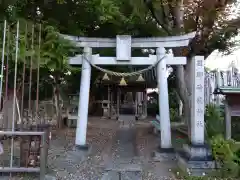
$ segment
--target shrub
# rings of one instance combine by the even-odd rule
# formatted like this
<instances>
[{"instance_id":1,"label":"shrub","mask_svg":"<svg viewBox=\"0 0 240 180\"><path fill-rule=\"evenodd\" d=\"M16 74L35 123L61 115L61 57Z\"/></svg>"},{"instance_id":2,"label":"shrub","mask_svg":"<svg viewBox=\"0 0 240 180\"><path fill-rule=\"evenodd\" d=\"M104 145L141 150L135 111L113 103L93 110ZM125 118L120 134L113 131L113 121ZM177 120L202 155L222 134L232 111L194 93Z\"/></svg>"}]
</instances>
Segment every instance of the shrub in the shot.
<instances>
[{"instance_id":1,"label":"shrub","mask_svg":"<svg viewBox=\"0 0 240 180\"><path fill-rule=\"evenodd\" d=\"M221 110L220 108L216 106L211 104L206 107L205 115L205 119L206 133L208 139L210 139L214 136L216 136L224 133L224 117L222 115Z\"/></svg>"},{"instance_id":2,"label":"shrub","mask_svg":"<svg viewBox=\"0 0 240 180\"><path fill-rule=\"evenodd\" d=\"M239 177L240 170L240 166L239 161L240 163L239 150L239 145L233 140L226 140L220 135L216 136L211 139L211 144L214 160L215 158L216 164L217 162L220 166L220 168L218 171L218 175L221 177L230 177L234 178Z\"/></svg>"}]
</instances>

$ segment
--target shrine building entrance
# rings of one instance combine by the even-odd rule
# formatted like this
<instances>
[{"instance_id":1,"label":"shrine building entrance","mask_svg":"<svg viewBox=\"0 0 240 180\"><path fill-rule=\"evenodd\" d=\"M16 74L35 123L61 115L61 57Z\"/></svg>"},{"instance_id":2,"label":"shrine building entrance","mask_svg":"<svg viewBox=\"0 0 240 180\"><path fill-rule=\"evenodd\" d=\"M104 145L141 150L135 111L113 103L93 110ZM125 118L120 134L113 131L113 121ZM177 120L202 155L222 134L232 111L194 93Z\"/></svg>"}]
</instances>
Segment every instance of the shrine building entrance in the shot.
<instances>
[{"instance_id":1,"label":"shrine building entrance","mask_svg":"<svg viewBox=\"0 0 240 180\"><path fill-rule=\"evenodd\" d=\"M141 119L145 119L147 116L147 92L146 92L148 84L147 82L151 82L150 79L147 74L123 78L119 77L110 76L105 73L99 76L96 81L97 85L101 90L101 91L108 92L108 95L102 96L101 103L102 101L103 114L103 118L114 119L120 119L118 118L125 115L129 116L133 116L136 120ZM156 88L156 83L154 85Z\"/></svg>"}]
</instances>

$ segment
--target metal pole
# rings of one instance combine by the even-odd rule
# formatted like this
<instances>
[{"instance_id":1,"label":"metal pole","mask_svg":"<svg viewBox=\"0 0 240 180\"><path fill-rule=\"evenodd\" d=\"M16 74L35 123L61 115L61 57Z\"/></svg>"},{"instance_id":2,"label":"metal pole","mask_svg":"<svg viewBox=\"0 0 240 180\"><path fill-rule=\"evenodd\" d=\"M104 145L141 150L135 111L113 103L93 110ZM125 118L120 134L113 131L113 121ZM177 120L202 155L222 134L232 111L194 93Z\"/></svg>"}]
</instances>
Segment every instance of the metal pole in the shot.
<instances>
[{"instance_id":1,"label":"metal pole","mask_svg":"<svg viewBox=\"0 0 240 180\"><path fill-rule=\"evenodd\" d=\"M1 77L0 88L0 110L2 107L2 93L3 79L4 63L5 55L5 51L6 35L6 30L7 22L5 19L4 24L3 39L2 54L2 60L1 71L1 75L0 79Z\"/></svg>"},{"instance_id":2,"label":"metal pole","mask_svg":"<svg viewBox=\"0 0 240 180\"><path fill-rule=\"evenodd\" d=\"M9 51L10 47L9 48L10 44L10 26L8 26L8 33L7 38L8 36L7 43L7 54L6 67L5 78L6 76L5 89L5 98L7 101L8 95L8 74L9 60L9 53L10 55Z\"/></svg>"},{"instance_id":3,"label":"metal pole","mask_svg":"<svg viewBox=\"0 0 240 180\"><path fill-rule=\"evenodd\" d=\"M16 88L17 74L17 70L18 56L19 46L18 48L19 42L18 44L19 36L19 20L17 23L17 30L15 46L16 46L15 55L15 68L14 72L15 70L14 79L14 90L13 105L13 109L12 124L12 132L14 131L15 127L15 110L16 106L15 108L16 100ZM12 136L11 143L11 153L10 166L12 169L13 163L13 138Z\"/></svg>"},{"instance_id":4,"label":"metal pole","mask_svg":"<svg viewBox=\"0 0 240 180\"><path fill-rule=\"evenodd\" d=\"M18 121L22 128L22 118L21 117L19 105L18 98L16 98L16 104L18 115Z\"/></svg>"},{"instance_id":5,"label":"metal pole","mask_svg":"<svg viewBox=\"0 0 240 180\"><path fill-rule=\"evenodd\" d=\"M37 63L37 83L36 98L36 116L37 116L39 101L39 77L40 67L39 69L40 63L40 57L41 43L41 23L39 26L39 48L38 46L39 50L39 51Z\"/></svg>"},{"instance_id":6,"label":"metal pole","mask_svg":"<svg viewBox=\"0 0 240 180\"><path fill-rule=\"evenodd\" d=\"M27 41L28 27L26 22L25 33L25 43L24 41L25 45L25 50L24 54L23 67L22 82L22 90L21 105L21 110L20 114L21 112L21 117L23 117L23 112L24 106L23 108L24 104L24 98L25 84L25 80L26 64L26 53L27 45ZM21 123L21 127L22 129L22 125Z\"/></svg>"},{"instance_id":7,"label":"metal pole","mask_svg":"<svg viewBox=\"0 0 240 180\"><path fill-rule=\"evenodd\" d=\"M30 114L31 109L32 111L31 104L32 104L31 101L31 90L32 86L31 88L32 84L32 71L33 59L33 55L31 55L30 64L30 68L29 83L29 95L28 110ZM33 52L34 48L34 46L33 48L34 44L34 25L32 25L32 37L31 48ZM32 117L33 119L33 115L32 113Z\"/></svg>"},{"instance_id":8,"label":"metal pole","mask_svg":"<svg viewBox=\"0 0 240 180\"><path fill-rule=\"evenodd\" d=\"M9 136L40 136L44 135L45 132L35 131L0 131L0 136L6 135Z\"/></svg>"},{"instance_id":9,"label":"metal pole","mask_svg":"<svg viewBox=\"0 0 240 180\"><path fill-rule=\"evenodd\" d=\"M40 180L45 180L46 169L46 165L47 161L46 163L47 149L47 144L46 146L47 138L48 138L46 132L41 136L41 143L40 158Z\"/></svg>"}]
</instances>

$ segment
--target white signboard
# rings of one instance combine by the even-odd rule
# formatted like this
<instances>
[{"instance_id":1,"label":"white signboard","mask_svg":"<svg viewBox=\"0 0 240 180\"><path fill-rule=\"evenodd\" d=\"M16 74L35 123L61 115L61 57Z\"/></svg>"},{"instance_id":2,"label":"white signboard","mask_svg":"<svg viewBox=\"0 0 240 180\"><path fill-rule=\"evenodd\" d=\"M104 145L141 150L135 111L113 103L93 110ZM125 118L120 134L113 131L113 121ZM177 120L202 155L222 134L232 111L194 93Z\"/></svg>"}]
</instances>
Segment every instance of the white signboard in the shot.
<instances>
[{"instance_id":1,"label":"white signboard","mask_svg":"<svg viewBox=\"0 0 240 180\"><path fill-rule=\"evenodd\" d=\"M192 71L193 78L192 99L192 104L191 109L192 107L191 124L191 135L192 143L196 144L200 144L204 143L204 112L205 108L204 97L204 58L199 56L197 56L193 58Z\"/></svg>"},{"instance_id":2,"label":"white signboard","mask_svg":"<svg viewBox=\"0 0 240 180\"><path fill-rule=\"evenodd\" d=\"M116 57L118 61L130 61L131 59L131 45L132 47L131 40L131 36L127 35L118 35L116 38Z\"/></svg>"}]
</instances>

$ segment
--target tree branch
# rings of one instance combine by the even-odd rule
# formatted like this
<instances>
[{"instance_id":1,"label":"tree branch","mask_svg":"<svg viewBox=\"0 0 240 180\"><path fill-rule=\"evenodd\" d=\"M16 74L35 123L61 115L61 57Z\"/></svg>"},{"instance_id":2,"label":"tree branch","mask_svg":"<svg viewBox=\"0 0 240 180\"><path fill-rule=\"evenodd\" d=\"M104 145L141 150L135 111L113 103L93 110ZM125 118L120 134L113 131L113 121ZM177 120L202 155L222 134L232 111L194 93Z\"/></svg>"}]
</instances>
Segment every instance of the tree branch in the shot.
<instances>
[{"instance_id":1,"label":"tree branch","mask_svg":"<svg viewBox=\"0 0 240 180\"><path fill-rule=\"evenodd\" d=\"M226 8L227 2L228 1L223 1L217 2L205 0L202 7L199 6L199 12L198 10L196 21L200 19L201 16L202 18L202 26L200 30L201 34L196 35L194 39L191 41L189 45L190 49L188 56L191 57L189 56L197 55L203 51L205 47L208 40L209 36L213 30L213 28L216 18L217 20L219 9L220 11L223 10L225 6ZM209 17L206 17L206 14L209 14ZM200 23L196 22L197 25ZM201 7L201 11L200 9Z\"/></svg>"},{"instance_id":2,"label":"tree branch","mask_svg":"<svg viewBox=\"0 0 240 180\"><path fill-rule=\"evenodd\" d=\"M164 25L164 21L163 23L162 20L157 14L154 9L153 5L152 0L144 0L145 3L147 7L150 11L152 15L152 16L156 21L163 29L167 34L171 36L172 35L173 35L170 28L165 24Z\"/></svg>"},{"instance_id":3,"label":"tree branch","mask_svg":"<svg viewBox=\"0 0 240 180\"><path fill-rule=\"evenodd\" d=\"M169 15L169 10L168 8L167 10L168 6L164 4L164 0L161 0L161 7L163 16L163 20L167 27L169 28L170 22L169 24L169 19L168 18L170 14Z\"/></svg>"}]
</instances>

